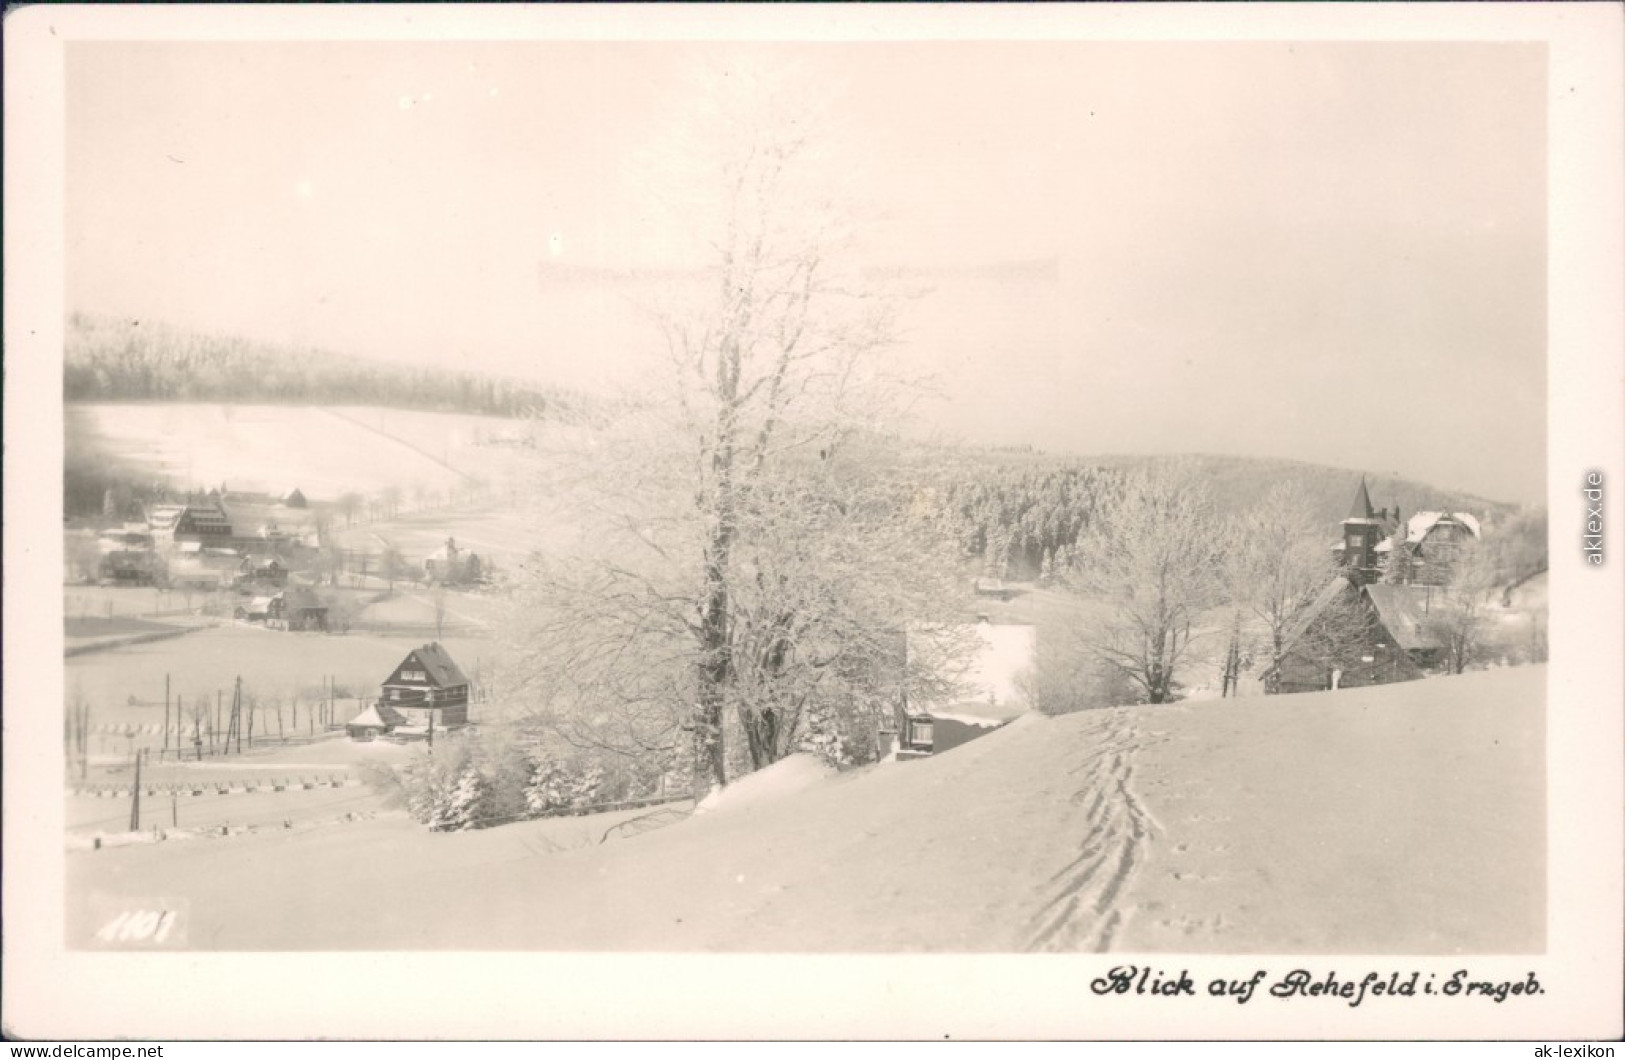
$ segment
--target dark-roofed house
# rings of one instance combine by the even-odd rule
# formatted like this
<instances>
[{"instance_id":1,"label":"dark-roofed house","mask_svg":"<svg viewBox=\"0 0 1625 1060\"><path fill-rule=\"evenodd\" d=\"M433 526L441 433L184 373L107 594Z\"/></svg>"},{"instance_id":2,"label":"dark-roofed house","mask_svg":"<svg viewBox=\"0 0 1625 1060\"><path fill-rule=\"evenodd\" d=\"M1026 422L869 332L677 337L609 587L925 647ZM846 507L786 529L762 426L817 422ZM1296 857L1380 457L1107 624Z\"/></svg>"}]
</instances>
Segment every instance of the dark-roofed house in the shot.
<instances>
[{"instance_id":1,"label":"dark-roofed house","mask_svg":"<svg viewBox=\"0 0 1625 1060\"><path fill-rule=\"evenodd\" d=\"M291 631L326 631L328 607L312 589L302 586L296 586L272 596L266 616L266 624L271 627Z\"/></svg>"},{"instance_id":2,"label":"dark-roofed house","mask_svg":"<svg viewBox=\"0 0 1625 1060\"><path fill-rule=\"evenodd\" d=\"M1427 627L1430 587L1375 583L1357 585L1352 577L1339 575L1330 580L1284 632L1281 653L1261 676L1267 693L1287 693L1357 687L1417 679L1441 662L1442 644Z\"/></svg>"},{"instance_id":3,"label":"dark-roofed house","mask_svg":"<svg viewBox=\"0 0 1625 1060\"><path fill-rule=\"evenodd\" d=\"M1374 509L1363 477L1332 553L1340 571L1295 618L1283 633L1281 651L1262 675L1266 692L1310 691L1414 679L1443 664L1446 647L1430 626L1429 615L1442 586L1450 585L1461 547L1482 535L1477 517L1465 512L1421 511L1404 520L1398 510Z\"/></svg>"},{"instance_id":4,"label":"dark-roofed house","mask_svg":"<svg viewBox=\"0 0 1625 1060\"><path fill-rule=\"evenodd\" d=\"M447 652L437 641L412 650L382 683L380 702L402 715L406 725L427 727L433 718L435 725L451 728L468 724L469 681Z\"/></svg>"},{"instance_id":5,"label":"dark-roofed house","mask_svg":"<svg viewBox=\"0 0 1625 1060\"><path fill-rule=\"evenodd\" d=\"M146 519L159 547L173 547L183 542L193 542L206 545L229 544L232 536L232 523L227 511L216 496L207 499L190 501L184 504L154 504L146 509Z\"/></svg>"},{"instance_id":6,"label":"dark-roofed house","mask_svg":"<svg viewBox=\"0 0 1625 1060\"><path fill-rule=\"evenodd\" d=\"M237 580L238 586L247 586L257 584L279 587L286 585L288 576L286 565L274 555L255 554L244 558L239 566Z\"/></svg>"}]
</instances>

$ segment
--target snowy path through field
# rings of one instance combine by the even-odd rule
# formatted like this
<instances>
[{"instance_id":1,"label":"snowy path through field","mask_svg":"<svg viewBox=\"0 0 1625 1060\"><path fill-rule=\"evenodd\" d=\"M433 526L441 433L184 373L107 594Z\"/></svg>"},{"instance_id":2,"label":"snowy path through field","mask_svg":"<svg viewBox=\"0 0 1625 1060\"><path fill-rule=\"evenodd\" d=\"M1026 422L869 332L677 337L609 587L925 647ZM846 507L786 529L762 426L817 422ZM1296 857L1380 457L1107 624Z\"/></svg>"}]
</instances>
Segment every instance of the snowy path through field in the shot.
<instances>
[{"instance_id":1,"label":"snowy path through field","mask_svg":"<svg viewBox=\"0 0 1625 1060\"><path fill-rule=\"evenodd\" d=\"M1085 808L1077 841L1078 855L1047 881L1044 904L1030 923L1031 935L1025 948L1046 951L1107 951L1129 912L1120 901L1145 853L1144 849L1158 828L1132 788L1135 757L1146 735L1131 723L1125 710L1103 712L1104 723L1097 731L1096 740L1069 774L1081 782L1070 803Z\"/></svg>"}]
</instances>

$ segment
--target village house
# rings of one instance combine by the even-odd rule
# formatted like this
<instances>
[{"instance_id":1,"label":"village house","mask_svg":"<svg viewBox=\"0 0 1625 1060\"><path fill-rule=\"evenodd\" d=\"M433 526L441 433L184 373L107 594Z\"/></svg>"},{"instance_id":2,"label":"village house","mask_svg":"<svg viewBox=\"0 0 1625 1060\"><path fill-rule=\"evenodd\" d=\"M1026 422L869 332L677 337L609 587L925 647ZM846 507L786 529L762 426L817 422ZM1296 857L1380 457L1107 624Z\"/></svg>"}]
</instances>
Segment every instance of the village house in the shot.
<instances>
[{"instance_id":1,"label":"village house","mask_svg":"<svg viewBox=\"0 0 1625 1060\"><path fill-rule=\"evenodd\" d=\"M403 727L426 732L431 722L438 728L455 728L468 724L469 681L449 654L437 641L411 650L383 682L379 701L405 718Z\"/></svg>"},{"instance_id":2,"label":"village house","mask_svg":"<svg viewBox=\"0 0 1625 1060\"><path fill-rule=\"evenodd\" d=\"M263 624L267 621L270 613L273 597L269 595L262 595L250 598L236 607L234 611L234 617L238 620L252 623Z\"/></svg>"},{"instance_id":3,"label":"village house","mask_svg":"<svg viewBox=\"0 0 1625 1060\"><path fill-rule=\"evenodd\" d=\"M208 497L182 504L153 504L146 508L146 521L159 547L178 547L182 542L228 545L232 537L232 521L217 494L211 493Z\"/></svg>"},{"instance_id":4,"label":"village house","mask_svg":"<svg viewBox=\"0 0 1625 1060\"><path fill-rule=\"evenodd\" d=\"M100 581L121 585L150 585L156 581L162 566L157 556L152 535L144 529L128 527L104 531L98 536L97 545L99 554L97 576Z\"/></svg>"},{"instance_id":5,"label":"village house","mask_svg":"<svg viewBox=\"0 0 1625 1060\"><path fill-rule=\"evenodd\" d=\"M1398 510L1373 509L1363 477L1333 554L1341 570L1295 618L1283 634L1281 651L1261 676L1266 693L1286 693L1358 687L1420 678L1441 664L1445 647L1428 622L1439 588L1449 584L1461 544L1481 537L1479 520L1469 513L1419 512L1403 521Z\"/></svg>"},{"instance_id":6,"label":"village house","mask_svg":"<svg viewBox=\"0 0 1625 1060\"><path fill-rule=\"evenodd\" d=\"M459 549L454 538L448 538L443 546L431 553L423 562L424 578L426 582L451 585L478 582L482 576L481 563L476 553Z\"/></svg>"},{"instance_id":7,"label":"village house","mask_svg":"<svg viewBox=\"0 0 1625 1060\"><path fill-rule=\"evenodd\" d=\"M1479 520L1468 512L1417 511L1408 521L1402 520L1399 508L1374 510L1363 476L1348 515L1344 520L1342 537L1331 548L1336 563L1365 585L1381 580L1398 564L1402 576L1396 580L1401 584L1448 585L1455 557L1465 540L1482 538Z\"/></svg>"},{"instance_id":8,"label":"village house","mask_svg":"<svg viewBox=\"0 0 1625 1060\"><path fill-rule=\"evenodd\" d=\"M266 625L271 628L297 632L304 631L327 631L328 605L323 602L312 589L302 586L295 586L276 594L270 599L265 618Z\"/></svg>"},{"instance_id":9,"label":"village house","mask_svg":"<svg viewBox=\"0 0 1625 1060\"><path fill-rule=\"evenodd\" d=\"M237 580L239 587L262 586L281 587L287 585L288 571L286 566L277 556L262 554L251 554L243 558L239 566Z\"/></svg>"}]
</instances>

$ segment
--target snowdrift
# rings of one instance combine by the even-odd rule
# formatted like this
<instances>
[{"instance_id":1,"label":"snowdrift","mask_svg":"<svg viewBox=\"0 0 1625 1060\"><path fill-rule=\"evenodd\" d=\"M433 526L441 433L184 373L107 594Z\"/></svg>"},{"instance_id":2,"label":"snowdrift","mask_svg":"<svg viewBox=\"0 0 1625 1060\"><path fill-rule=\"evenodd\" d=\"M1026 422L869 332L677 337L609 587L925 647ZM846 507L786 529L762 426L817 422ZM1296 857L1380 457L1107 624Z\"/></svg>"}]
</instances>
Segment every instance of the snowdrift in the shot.
<instances>
[{"instance_id":1,"label":"snowdrift","mask_svg":"<svg viewBox=\"0 0 1625 1060\"><path fill-rule=\"evenodd\" d=\"M817 785L835 773L835 769L814 754L794 754L722 788L713 790L693 809L696 815L757 809Z\"/></svg>"},{"instance_id":2,"label":"snowdrift","mask_svg":"<svg viewBox=\"0 0 1625 1060\"><path fill-rule=\"evenodd\" d=\"M1110 709L1057 718L1030 715L942 756L831 776L797 758L729 788L710 813L621 841L555 849L537 822L474 833L428 834L407 822L381 820L267 839L141 846L69 855L71 940L94 933L88 894L185 895L196 920L187 937L220 949L368 949L899 952L1133 951L1409 954L1540 952L1545 942L1544 666L1340 692ZM343 888L309 888L309 880L344 880ZM392 900L409 879L411 901Z\"/></svg>"}]
</instances>

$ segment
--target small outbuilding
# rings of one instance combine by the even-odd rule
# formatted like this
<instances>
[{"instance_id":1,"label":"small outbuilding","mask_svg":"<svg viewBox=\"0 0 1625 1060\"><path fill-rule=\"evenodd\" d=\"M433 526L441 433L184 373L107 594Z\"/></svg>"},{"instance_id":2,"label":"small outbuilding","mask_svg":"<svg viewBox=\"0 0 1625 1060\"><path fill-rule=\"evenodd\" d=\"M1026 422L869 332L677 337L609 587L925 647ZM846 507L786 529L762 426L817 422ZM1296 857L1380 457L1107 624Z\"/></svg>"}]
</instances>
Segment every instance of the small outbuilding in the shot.
<instances>
[{"instance_id":1,"label":"small outbuilding","mask_svg":"<svg viewBox=\"0 0 1625 1060\"><path fill-rule=\"evenodd\" d=\"M346 723L346 730L351 739L360 740L371 740L390 732L405 723L403 717L385 704L376 702Z\"/></svg>"},{"instance_id":2,"label":"small outbuilding","mask_svg":"<svg viewBox=\"0 0 1625 1060\"><path fill-rule=\"evenodd\" d=\"M271 598L266 619L268 626L290 631L326 631L328 607L312 589L302 586L295 586Z\"/></svg>"}]
</instances>

